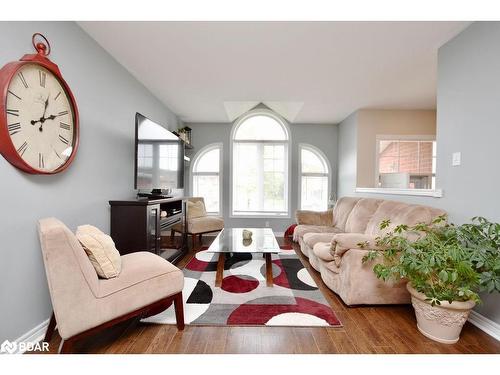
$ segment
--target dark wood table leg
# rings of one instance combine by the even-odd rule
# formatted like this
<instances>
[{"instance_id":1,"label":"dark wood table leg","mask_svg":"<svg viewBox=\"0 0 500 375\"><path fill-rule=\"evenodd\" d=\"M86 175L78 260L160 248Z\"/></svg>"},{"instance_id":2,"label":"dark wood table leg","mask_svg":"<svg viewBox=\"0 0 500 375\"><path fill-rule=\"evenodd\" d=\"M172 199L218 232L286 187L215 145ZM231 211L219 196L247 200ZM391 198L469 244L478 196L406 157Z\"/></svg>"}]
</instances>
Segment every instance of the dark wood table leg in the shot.
<instances>
[{"instance_id":1,"label":"dark wood table leg","mask_svg":"<svg viewBox=\"0 0 500 375\"><path fill-rule=\"evenodd\" d=\"M218 258L216 274L215 285L216 287L220 287L222 282L224 269L225 259L225 253L219 253L219 257Z\"/></svg>"},{"instance_id":2,"label":"dark wood table leg","mask_svg":"<svg viewBox=\"0 0 500 375\"><path fill-rule=\"evenodd\" d=\"M272 268L271 253L265 253L266 269L266 282L268 287L272 287L273 285L273 277Z\"/></svg>"}]
</instances>

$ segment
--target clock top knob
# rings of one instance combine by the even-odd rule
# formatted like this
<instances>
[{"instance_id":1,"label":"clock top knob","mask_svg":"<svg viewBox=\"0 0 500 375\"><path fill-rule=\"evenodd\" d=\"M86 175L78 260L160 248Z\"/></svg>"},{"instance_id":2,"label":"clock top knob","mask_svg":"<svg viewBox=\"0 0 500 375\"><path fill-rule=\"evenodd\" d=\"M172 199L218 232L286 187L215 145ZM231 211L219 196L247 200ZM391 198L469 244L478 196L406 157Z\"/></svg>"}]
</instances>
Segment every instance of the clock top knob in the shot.
<instances>
[{"instance_id":1,"label":"clock top knob","mask_svg":"<svg viewBox=\"0 0 500 375\"><path fill-rule=\"evenodd\" d=\"M39 33L35 33L32 37L32 43L35 49L38 53L39 54L43 56L47 56L50 54L51 50L50 44L47 39L43 34ZM44 41L40 41L36 42L36 38L40 38Z\"/></svg>"}]
</instances>

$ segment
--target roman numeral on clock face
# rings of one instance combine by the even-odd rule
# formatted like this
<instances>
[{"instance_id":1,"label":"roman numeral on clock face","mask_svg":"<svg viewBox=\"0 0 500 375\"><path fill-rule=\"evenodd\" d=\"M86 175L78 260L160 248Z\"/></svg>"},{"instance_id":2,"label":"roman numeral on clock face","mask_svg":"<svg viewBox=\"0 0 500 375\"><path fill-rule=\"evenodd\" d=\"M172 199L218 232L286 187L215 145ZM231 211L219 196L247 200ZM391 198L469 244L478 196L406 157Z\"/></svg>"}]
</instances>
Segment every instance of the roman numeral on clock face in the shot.
<instances>
[{"instance_id":1,"label":"roman numeral on clock face","mask_svg":"<svg viewBox=\"0 0 500 375\"><path fill-rule=\"evenodd\" d=\"M65 129L63 130L68 130L68 132L71 128L71 126L70 125L63 122L60 122L60 128Z\"/></svg>"},{"instance_id":2,"label":"roman numeral on clock face","mask_svg":"<svg viewBox=\"0 0 500 375\"><path fill-rule=\"evenodd\" d=\"M19 110L13 109L8 109L7 108L6 113L14 116L19 116Z\"/></svg>"},{"instance_id":3,"label":"roman numeral on clock face","mask_svg":"<svg viewBox=\"0 0 500 375\"><path fill-rule=\"evenodd\" d=\"M68 111L62 111L58 113L58 116L62 116L68 114Z\"/></svg>"},{"instance_id":4,"label":"roman numeral on clock face","mask_svg":"<svg viewBox=\"0 0 500 375\"><path fill-rule=\"evenodd\" d=\"M67 145L69 144L69 140L68 140L64 137L61 135L59 135L59 138L61 142Z\"/></svg>"},{"instance_id":5,"label":"roman numeral on clock face","mask_svg":"<svg viewBox=\"0 0 500 375\"><path fill-rule=\"evenodd\" d=\"M25 88L28 88L29 87L25 78L22 72L20 72L19 71L18 76L22 83Z\"/></svg>"},{"instance_id":6,"label":"roman numeral on clock face","mask_svg":"<svg viewBox=\"0 0 500 375\"><path fill-rule=\"evenodd\" d=\"M54 100L57 100L61 93L60 90L56 96L55 96Z\"/></svg>"},{"instance_id":7,"label":"roman numeral on clock face","mask_svg":"<svg viewBox=\"0 0 500 375\"><path fill-rule=\"evenodd\" d=\"M22 156L25 152L28 147L28 144L26 140L17 150L18 153Z\"/></svg>"},{"instance_id":8,"label":"roman numeral on clock face","mask_svg":"<svg viewBox=\"0 0 500 375\"><path fill-rule=\"evenodd\" d=\"M38 162L39 168L44 168L44 155L41 153L39 153Z\"/></svg>"},{"instance_id":9,"label":"roman numeral on clock face","mask_svg":"<svg viewBox=\"0 0 500 375\"><path fill-rule=\"evenodd\" d=\"M39 71L39 76L40 86L45 88L46 78L46 73L40 70Z\"/></svg>"},{"instance_id":10,"label":"roman numeral on clock face","mask_svg":"<svg viewBox=\"0 0 500 375\"><path fill-rule=\"evenodd\" d=\"M17 98L17 99L22 100L21 97L20 97L10 90L8 90L8 93L12 95Z\"/></svg>"},{"instance_id":11,"label":"roman numeral on clock face","mask_svg":"<svg viewBox=\"0 0 500 375\"><path fill-rule=\"evenodd\" d=\"M21 125L18 121L18 123L9 124L8 126L8 130L11 136L21 131Z\"/></svg>"}]
</instances>

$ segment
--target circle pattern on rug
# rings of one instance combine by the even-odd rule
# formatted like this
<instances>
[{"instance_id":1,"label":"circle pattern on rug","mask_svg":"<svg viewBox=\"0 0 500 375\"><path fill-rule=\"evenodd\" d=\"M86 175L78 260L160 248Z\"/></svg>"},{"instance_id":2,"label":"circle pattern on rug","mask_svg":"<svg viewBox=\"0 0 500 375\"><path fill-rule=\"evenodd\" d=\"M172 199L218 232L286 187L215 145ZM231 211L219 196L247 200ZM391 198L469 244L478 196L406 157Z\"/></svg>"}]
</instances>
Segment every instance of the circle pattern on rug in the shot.
<instances>
[{"instance_id":1,"label":"circle pattern on rug","mask_svg":"<svg viewBox=\"0 0 500 375\"><path fill-rule=\"evenodd\" d=\"M329 324L325 320L313 315L305 313L293 312L288 312L280 314L274 316L265 323L265 325L270 326L328 326Z\"/></svg>"},{"instance_id":2,"label":"circle pattern on rug","mask_svg":"<svg viewBox=\"0 0 500 375\"><path fill-rule=\"evenodd\" d=\"M297 272L297 276L299 280L308 285L312 287L317 288L317 285L310 274L307 270L306 268L302 268Z\"/></svg>"},{"instance_id":3,"label":"circle pattern on rug","mask_svg":"<svg viewBox=\"0 0 500 375\"><path fill-rule=\"evenodd\" d=\"M273 279L279 276L283 271L278 265L273 262L272 263L272 271ZM260 271L260 272L263 278L265 279L266 277L266 265L265 263L261 266Z\"/></svg>"},{"instance_id":4,"label":"circle pattern on rug","mask_svg":"<svg viewBox=\"0 0 500 375\"><path fill-rule=\"evenodd\" d=\"M233 275L226 277L222 280L221 289L227 292L234 293L246 293L251 291L255 289L259 286L259 281L254 278L250 276L238 276Z\"/></svg>"},{"instance_id":5,"label":"circle pattern on rug","mask_svg":"<svg viewBox=\"0 0 500 375\"><path fill-rule=\"evenodd\" d=\"M299 278L298 274L301 269L304 269L304 266L298 258L285 258L279 259L273 261L282 271L278 277L275 277L274 284L287 288L306 291L318 289L317 288L316 284L312 285L304 282Z\"/></svg>"},{"instance_id":6,"label":"circle pattern on rug","mask_svg":"<svg viewBox=\"0 0 500 375\"><path fill-rule=\"evenodd\" d=\"M214 253L210 253L207 251L200 251L195 254L196 259L197 259L204 262L209 262L213 261L215 255Z\"/></svg>"}]
</instances>

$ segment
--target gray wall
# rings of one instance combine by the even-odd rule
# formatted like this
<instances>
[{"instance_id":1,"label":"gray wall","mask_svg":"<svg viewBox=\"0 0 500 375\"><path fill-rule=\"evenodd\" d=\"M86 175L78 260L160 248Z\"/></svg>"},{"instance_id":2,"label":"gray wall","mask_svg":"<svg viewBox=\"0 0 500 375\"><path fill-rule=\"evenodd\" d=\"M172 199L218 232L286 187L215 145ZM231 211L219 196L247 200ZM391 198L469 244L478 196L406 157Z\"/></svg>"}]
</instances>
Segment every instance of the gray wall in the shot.
<instances>
[{"instance_id":1,"label":"gray wall","mask_svg":"<svg viewBox=\"0 0 500 375\"><path fill-rule=\"evenodd\" d=\"M356 111L338 125L338 168L337 191L338 197L352 195L356 186L357 176L357 124L358 114Z\"/></svg>"},{"instance_id":2,"label":"gray wall","mask_svg":"<svg viewBox=\"0 0 500 375\"><path fill-rule=\"evenodd\" d=\"M460 34L440 48L438 58L437 115L437 187L444 190L444 198L394 196L393 195L361 194L367 196L404 201L441 207L449 212L451 221L461 223L477 215L485 216L492 221L500 222L500 200L498 194L500 183L500 171L497 164L500 159L500 148L498 144L500 137L500 43L500 22L475 22ZM338 186L339 196L348 195L355 195L352 178L345 178L344 166L349 169L352 157L356 152L356 130L351 128L357 126L350 116L340 124L339 145L346 145L346 149L339 148L339 175ZM477 308L478 312L500 324L500 294L482 295L484 304ZM451 163L452 152L462 152L462 165L453 167Z\"/></svg>"},{"instance_id":3,"label":"gray wall","mask_svg":"<svg viewBox=\"0 0 500 375\"><path fill-rule=\"evenodd\" d=\"M441 203L455 221L462 222L473 216L482 215L493 221L500 222L500 199L499 195L500 177L500 169L498 165L500 158L500 22L476 22L441 48L438 56L437 133L439 186L444 189L445 195ZM479 312L500 324L500 294L484 296L484 305L478 308ZM451 167L452 152L462 152L462 166Z\"/></svg>"},{"instance_id":4,"label":"gray wall","mask_svg":"<svg viewBox=\"0 0 500 375\"><path fill-rule=\"evenodd\" d=\"M192 158L202 147L212 143L223 143L223 201L222 208L226 226L235 227L265 227L265 221L269 221L269 225L276 232L284 232L290 224L294 223L294 213L297 208L298 198L298 147L301 142L311 144L320 149L329 160L332 170L331 190L334 194L336 189L337 143L337 129L336 125L320 124L290 124L291 138L292 142L290 151L292 156L291 167L291 180L290 191L291 197L290 218L271 219L229 218L230 210L229 203L231 198L230 193L230 136L232 123L190 123L186 125L192 128L192 137L195 148L191 153ZM190 176L186 175L186 181ZM190 192L189 186L186 191ZM188 180L186 186L190 185Z\"/></svg>"},{"instance_id":5,"label":"gray wall","mask_svg":"<svg viewBox=\"0 0 500 375\"><path fill-rule=\"evenodd\" d=\"M48 318L51 310L50 301L36 228L37 220L42 217L54 216L62 220L73 230L79 224L90 223L109 231L109 218L108 199L133 197L134 119L136 110L173 129L177 128L177 117L165 107L108 54L74 23L60 22L27 23L0 22L0 65L15 60L32 51L31 37L34 32L41 32L50 40L53 51L50 58L57 63L75 95L80 113L81 135L80 149L72 166L64 173L53 176L34 176L25 174L12 167L4 158L0 156L1 206L0 245L0 302L0 341L17 338Z\"/></svg>"}]
</instances>

